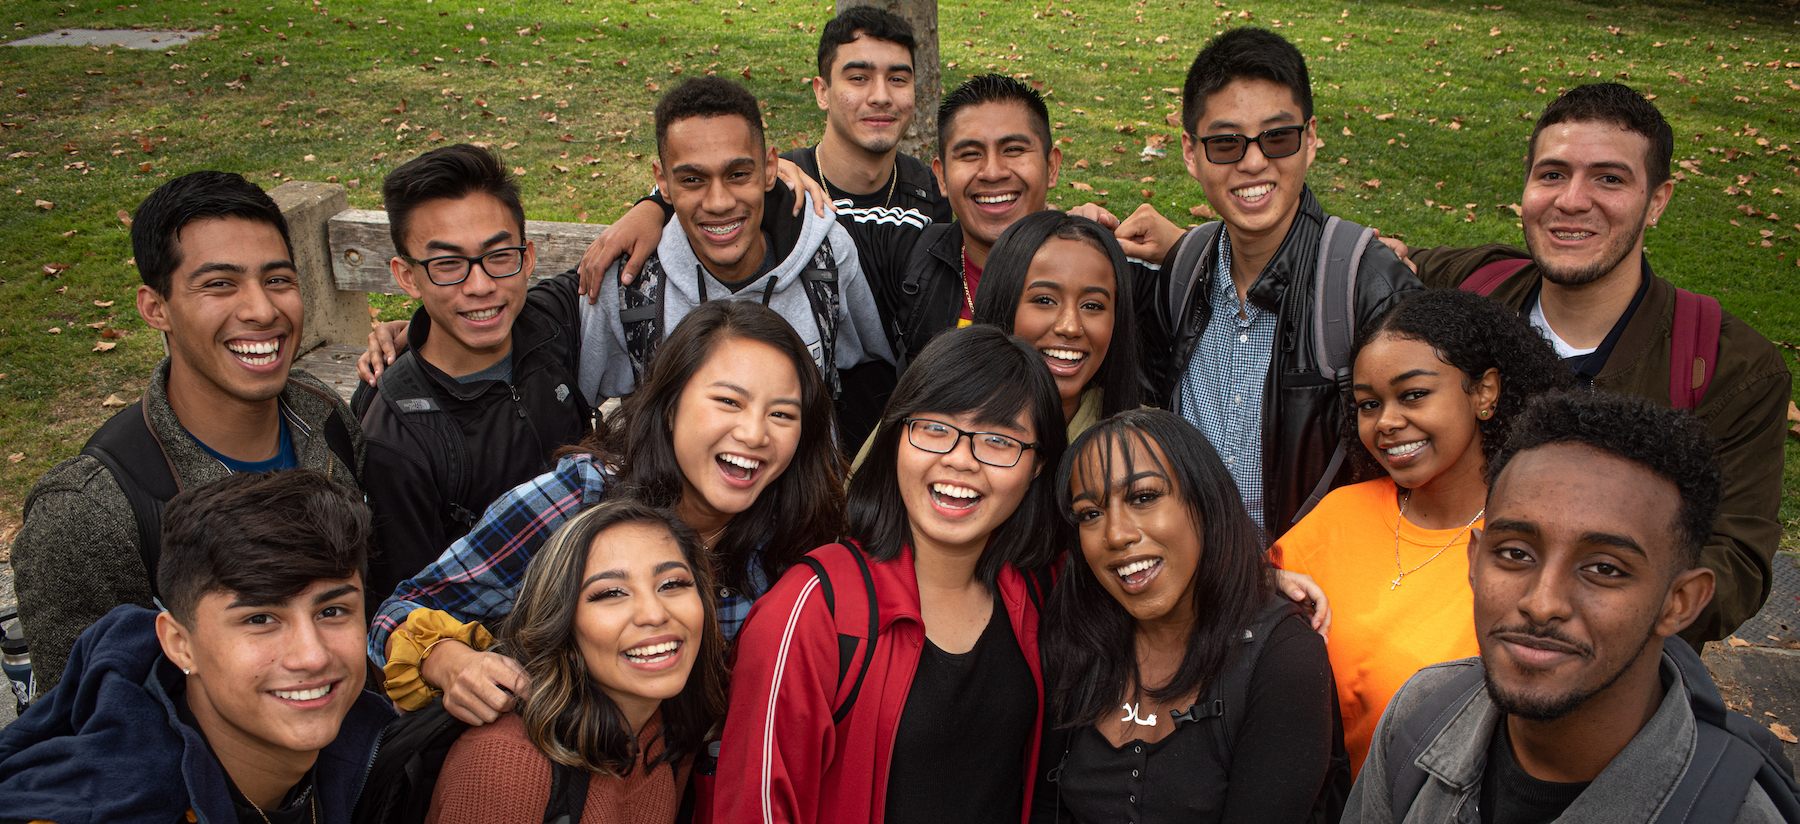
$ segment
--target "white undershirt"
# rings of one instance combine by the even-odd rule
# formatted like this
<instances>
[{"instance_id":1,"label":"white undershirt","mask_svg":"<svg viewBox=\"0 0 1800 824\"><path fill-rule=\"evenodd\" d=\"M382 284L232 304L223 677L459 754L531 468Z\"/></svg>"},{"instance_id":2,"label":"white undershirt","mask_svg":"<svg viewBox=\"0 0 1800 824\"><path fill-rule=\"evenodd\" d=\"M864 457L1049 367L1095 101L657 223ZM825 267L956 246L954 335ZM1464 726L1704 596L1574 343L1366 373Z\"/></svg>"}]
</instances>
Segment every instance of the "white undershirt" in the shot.
<instances>
[{"instance_id":1,"label":"white undershirt","mask_svg":"<svg viewBox=\"0 0 1800 824\"><path fill-rule=\"evenodd\" d=\"M1592 347L1583 349L1574 347L1561 338L1551 327L1544 315L1540 300L1534 304L1530 317L1531 324L1546 337L1553 346L1558 356L1563 359L1587 355L1593 353L1598 347Z\"/></svg>"}]
</instances>

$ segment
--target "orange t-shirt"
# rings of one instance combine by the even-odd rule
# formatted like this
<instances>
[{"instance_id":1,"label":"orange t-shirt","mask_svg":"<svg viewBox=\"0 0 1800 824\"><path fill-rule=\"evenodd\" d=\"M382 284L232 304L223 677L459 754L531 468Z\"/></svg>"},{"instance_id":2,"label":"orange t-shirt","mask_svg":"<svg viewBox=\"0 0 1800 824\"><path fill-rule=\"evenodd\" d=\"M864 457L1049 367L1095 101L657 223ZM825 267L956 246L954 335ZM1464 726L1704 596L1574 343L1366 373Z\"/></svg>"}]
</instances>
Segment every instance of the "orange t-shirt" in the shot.
<instances>
[{"instance_id":1,"label":"orange t-shirt","mask_svg":"<svg viewBox=\"0 0 1800 824\"><path fill-rule=\"evenodd\" d=\"M1385 478L1336 489L1271 548L1271 561L1284 570L1311 575L1329 600L1332 618L1328 648L1345 729L1345 743L1357 773L1367 755L1377 723L1389 700L1412 675L1427 665L1479 655L1472 620L1472 595L1468 581L1467 531L1459 538L1457 529L1429 530L1406 521L1399 534L1399 560L1406 570L1425 564L1396 587L1390 586L1396 576L1395 531L1400 518L1394 482ZM1454 545L1426 565L1426 560L1453 541ZM1478 520L1469 531L1482 528Z\"/></svg>"}]
</instances>

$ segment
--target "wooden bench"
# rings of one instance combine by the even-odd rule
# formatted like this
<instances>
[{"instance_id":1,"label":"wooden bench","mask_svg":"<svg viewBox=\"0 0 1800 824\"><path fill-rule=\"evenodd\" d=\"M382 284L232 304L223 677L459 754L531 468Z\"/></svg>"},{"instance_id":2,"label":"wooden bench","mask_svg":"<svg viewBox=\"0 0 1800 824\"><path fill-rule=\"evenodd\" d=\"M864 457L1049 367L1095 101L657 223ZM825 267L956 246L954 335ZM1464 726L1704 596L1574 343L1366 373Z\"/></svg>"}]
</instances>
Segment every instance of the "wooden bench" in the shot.
<instances>
[{"instance_id":1,"label":"wooden bench","mask_svg":"<svg viewBox=\"0 0 1800 824\"><path fill-rule=\"evenodd\" d=\"M355 358L364 350L373 316L367 293L405 294L392 277L389 262L395 255L385 211L349 209L346 190L340 184L288 181L269 192L288 222L305 310L300 365L335 388L347 399L356 386ZM591 243L607 225L527 220L524 233L536 250L536 263L531 278L533 282L573 269Z\"/></svg>"}]
</instances>

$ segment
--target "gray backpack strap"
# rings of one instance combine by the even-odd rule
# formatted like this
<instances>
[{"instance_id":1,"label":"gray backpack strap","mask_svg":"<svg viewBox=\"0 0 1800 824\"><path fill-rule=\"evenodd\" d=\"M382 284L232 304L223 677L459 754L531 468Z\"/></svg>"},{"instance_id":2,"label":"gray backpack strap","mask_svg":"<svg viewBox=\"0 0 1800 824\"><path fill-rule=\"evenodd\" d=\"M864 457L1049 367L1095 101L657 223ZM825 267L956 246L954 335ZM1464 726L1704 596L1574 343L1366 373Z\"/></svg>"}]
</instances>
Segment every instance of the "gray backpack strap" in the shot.
<instances>
[{"instance_id":1,"label":"gray backpack strap","mask_svg":"<svg viewBox=\"0 0 1800 824\"><path fill-rule=\"evenodd\" d=\"M652 256L632 284L626 286L621 278L619 285L620 320L625 333L625 348L633 371L634 385L644 379L649 361L661 339L663 330L663 301L667 277L658 257Z\"/></svg>"},{"instance_id":2,"label":"gray backpack strap","mask_svg":"<svg viewBox=\"0 0 1800 824\"><path fill-rule=\"evenodd\" d=\"M840 381L835 359L835 350L840 302L837 263L834 250L828 238L822 240L800 276L817 327L821 336L821 372L830 395L835 399L840 393Z\"/></svg>"},{"instance_id":3,"label":"gray backpack strap","mask_svg":"<svg viewBox=\"0 0 1800 824\"><path fill-rule=\"evenodd\" d=\"M1401 822L1429 778L1425 770L1417 765L1417 760L1477 692L1485 689L1484 667L1477 663L1462 668L1459 673L1428 696L1407 717L1398 719L1393 738L1387 745L1385 764L1393 822Z\"/></svg>"},{"instance_id":4,"label":"gray backpack strap","mask_svg":"<svg viewBox=\"0 0 1800 824\"><path fill-rule=\"evenodd\" d=\"M1199 263L1223 227L1222 221L1212 221L1187 231L1178 241L1165 260L1164 265L1167 271L1168 328L1178 334L1181 324L1181 317L1189 304L1194 286L1204 279L1198 271Z\"/></svg>"},{"instance_id":5,"label":"gray backpack strap","mask_svg":"<svg viewBox=\"0 0 1800 824\"><path fill-rule=\"evenodd\" d=\"M1373 230L1331 215L1327 220L1320 241L1315 281L1313 314L1315 351L1321 377L1334 383L1341 393L1349 393L1352 380L1350 357L1356 334L1355 297L1360 262L1375 234ZM1292 520L1296 523L1313 509L1332 488L1332 484L1348 455L1349 444L1341 438L1325 471Z\"/></svg>"}]
</instances>

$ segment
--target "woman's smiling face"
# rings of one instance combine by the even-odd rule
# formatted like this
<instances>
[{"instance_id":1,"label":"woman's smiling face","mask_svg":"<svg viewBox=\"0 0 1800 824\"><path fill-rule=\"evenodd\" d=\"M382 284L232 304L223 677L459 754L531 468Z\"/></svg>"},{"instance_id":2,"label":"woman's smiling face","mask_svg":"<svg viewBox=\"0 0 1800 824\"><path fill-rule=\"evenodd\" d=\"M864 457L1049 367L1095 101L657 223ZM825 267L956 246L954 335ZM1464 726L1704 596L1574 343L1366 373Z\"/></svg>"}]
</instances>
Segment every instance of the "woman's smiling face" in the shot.
<instances>
[{"instance_id":1,"label":"woman's smiling face","mask_svg":"<svg viewBox=\"0 0 1800 824\"><path fill-rule=\"evenodd\" d=\"M792 359L774 347L758 341L734 337L722 339L705 362L687 382L670 421L674 452L685 481L681 511L728 518L749 508L765 488L790 465L800 439L802 390Z\"/></svg>"},{"instance_id":2,"label":"woman's smiling face","mask_svg":"<svg viewBox=\"0 0 1800 824\"><path fill-rule=\"evenodd\" d=\"M924 412L914 415L909 426L921 429L917 435L902 432L897 444L897 481L907 512L916 551L925 548L954 552L980 552L991 533L1012 515L1023 499L1037 471L1036 450L1024 449L1012 467L1001 467L978 461L974 456L976 436L993 442L982 449L1005 450L1007 441L1028 445L1037 441L1028 412L1022 411L1013 421L1003 424L982 423L973 412L954 415ZM914 445L934 436L956 439L950 451L938 454ZM982 434L959 437L955 429Z\"/></svg>"},{"instance_id":3,"label":"woman's smiling face","mask_svg":"<svg viewBox=\"0 0 1800 824\"><path fill-rule=\"evenodd\" d=\"M1117 281L1110 258L1088 242L1052 237L1040 247L1029 266L1013 322L1013 332L1037 348L1054 377L1067 419L1072 417L1080 396L1106 358L1113 334Z\"/></svg>"},{"instance_id":4,"label":"woman's smiling face","mask_svg":"<svg viewBox=\"0 0 1800 824\"><path fill-rule=\"evenodd\" d=\"M663 525L627 521L602 530L590 544L575 621L576 646L592 679L632 717L648 717L655 704L681 693L705 638L705 609L692 572L676 540Z\"/></svg>"},{"instance_id":5,"label":"woman's smiling face","mask_svg":"<svg viewBox=\"0 0 1800 824\"><path fill-rule=\"evenodd\" d=\"M1117 439L1109 446L1096 439L1078 456L1070 480L1072 513L1077 524L1082 555L1101 585L1140 623L1193 620L1195 579L1203 551L1198 517L1181 497L1161 447L1146 436ZM1110 455L1100 455L1100 449L1109 449Z\"/></svg>"},{"instance_id":6,"label":"woman's smiling face","mask_svg":"<svg viewBox=\"0 0 1800 824\"><path fill-rule=\"evenodd\" d=\"M1401 488L1416 489L1454 469L1459 473L1481 473L1485 466L1478 415L1493 408L1499 394L1500 375L1493 369L1473 381L1460 369L1442 360L1431 344L1382 332L1369 341L1355 359L1353 388L1359 439Z\"/></svg>"}]
</instances>

